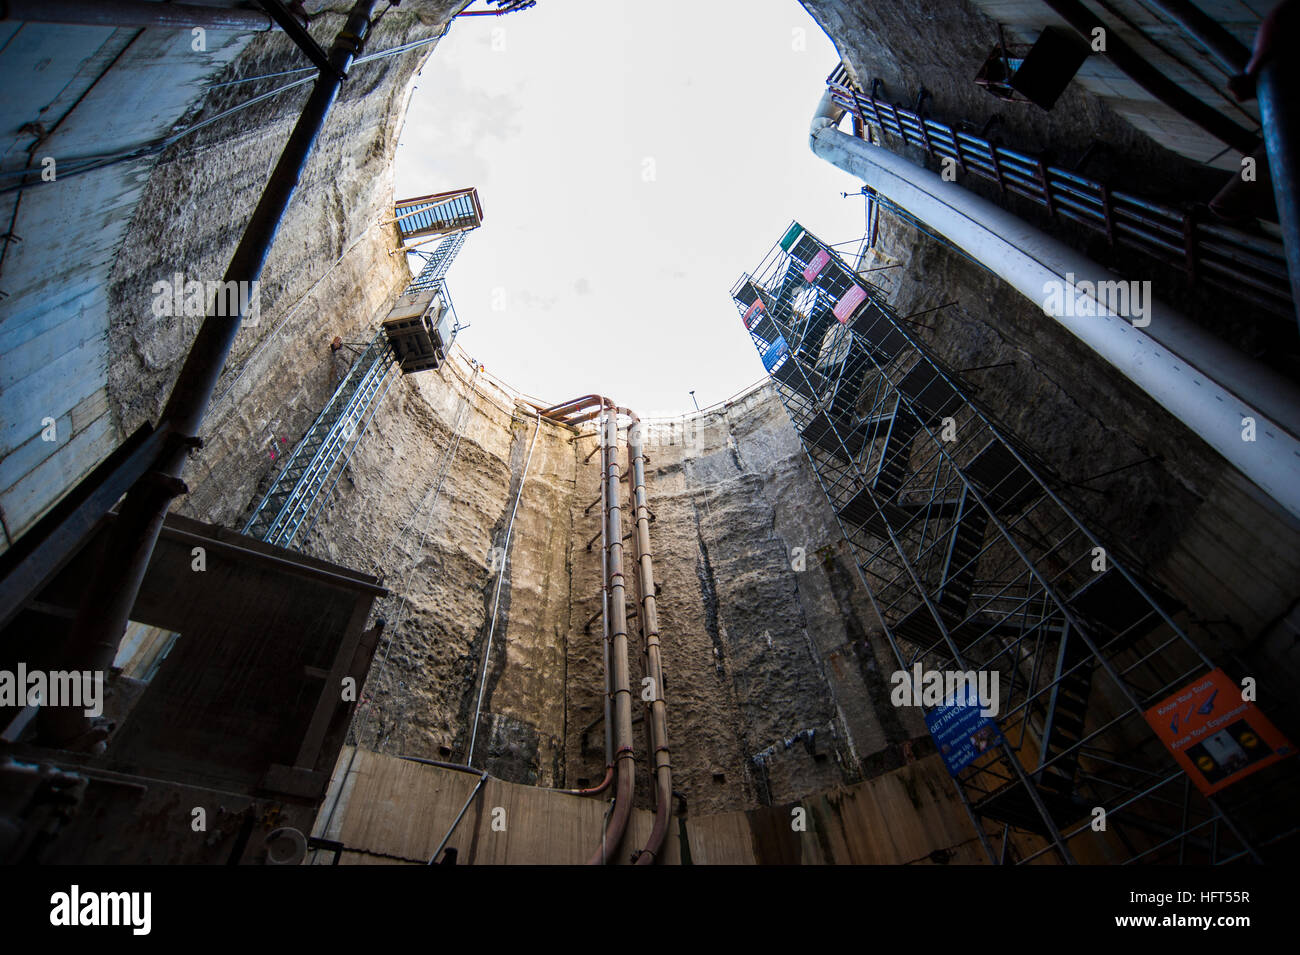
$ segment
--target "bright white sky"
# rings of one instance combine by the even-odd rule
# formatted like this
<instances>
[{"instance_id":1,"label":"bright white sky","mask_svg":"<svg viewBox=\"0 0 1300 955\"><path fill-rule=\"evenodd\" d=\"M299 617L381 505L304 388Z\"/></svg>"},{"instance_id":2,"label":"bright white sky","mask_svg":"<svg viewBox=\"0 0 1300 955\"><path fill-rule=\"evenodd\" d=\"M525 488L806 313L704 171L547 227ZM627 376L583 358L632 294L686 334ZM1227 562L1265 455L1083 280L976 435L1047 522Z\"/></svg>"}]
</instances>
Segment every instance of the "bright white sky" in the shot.
<instances>
[{"instance_id":1,"label":"bright white sky","mask_svg":"<svg viewBox=\"0 0 1300 955\"><path fill-rule=\"evenodd\" d=\"M825 80L838 61L833 45L796 0L656 0L544 0L523 13L456 20L417 81L396 157L395 186L399 198L476 185L484 208L484 225L470 234L447 279L461 322L473 324L457 341L490 372L524 393L555 402L591 392L604 393L647 418L692 411L691 388L701 408L729 397L764 375L759 360L728 293L739 274L757 264L794 218L831 244L856 238L862 233L863 202L839 194L858 191L861 183L811 154L808 125Z\"/></svg>"}]
</instances>

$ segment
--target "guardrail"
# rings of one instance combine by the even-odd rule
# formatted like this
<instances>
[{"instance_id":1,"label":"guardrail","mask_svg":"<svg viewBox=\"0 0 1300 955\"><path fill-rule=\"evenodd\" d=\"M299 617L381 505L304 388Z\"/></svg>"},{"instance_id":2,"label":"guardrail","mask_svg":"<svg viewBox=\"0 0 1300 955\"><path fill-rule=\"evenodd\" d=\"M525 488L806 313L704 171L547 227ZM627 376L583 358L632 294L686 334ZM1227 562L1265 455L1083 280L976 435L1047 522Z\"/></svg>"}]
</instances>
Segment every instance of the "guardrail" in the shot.
<instances>
[{"instance_id":1,"label":"guardrail","mask_svg":"<svg viewBox=\"0 0 1300 955\"><path fill-rule=\"evenodd\" d=\"M1003 193L1014 193L1046 209L1054 218L1070 220L1107 239L1111 246L1133 249L1183 271L1190 282L1213 286L1238 296L1275 315L1290 320L1294 313L1283 244L1264 237L1201 219L1202 209L1181 209L1118 190L1028 154L992 142L980 136L881 100L875 95L854 89L842 64L826 80L833 100L856 119L855 134L864 137L870 124L935 157L952 159L963 173L973 174L996 184Z\"/></svg>"}]
</instances>

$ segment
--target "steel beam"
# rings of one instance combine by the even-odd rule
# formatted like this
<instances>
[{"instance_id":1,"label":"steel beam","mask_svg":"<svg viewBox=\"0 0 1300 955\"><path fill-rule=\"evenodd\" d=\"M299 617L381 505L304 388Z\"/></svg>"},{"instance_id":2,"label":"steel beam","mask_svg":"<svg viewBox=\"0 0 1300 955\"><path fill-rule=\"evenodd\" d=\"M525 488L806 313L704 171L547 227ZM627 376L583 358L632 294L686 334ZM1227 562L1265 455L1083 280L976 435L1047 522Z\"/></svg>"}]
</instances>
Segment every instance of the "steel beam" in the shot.
<instances>
[{"instance_id":1,"label":"steel beam","mask_svg":"<svg viewBox=\"0 0 1300 955\"><path fill-rule=\"evenodd\" d=\"M1110 312L1104 301L1093 300L1095 315L1051 314L1054 319L1149 395L1294 516L1300 517L1300 388L1257 361L1252 361L1160 302L1151 300L1145 328ZM1041 307L1050 286L1078 294L1077 285L1115 282L1117 277L1081 254L1004 209L884 149L837 130L834 126L843 113L825 93L811 126L810 146L818 156L859 177L865 184L901 206ZM1253 418L1255 441L1242 440L1246 418Z\"/></svg>"},{"instance_id":2,"label":"steel beam","mask_svg":"<svg viewBox=\"0 0 1300 955\"><path fill-rule=\"evenodd\" d=\"M170 504L179 489L165 479L180 479L190 450L182 445L162 451L151 472L164 480L140 480L127 495L106 546L104 557L88 584L73 627L59 656L66 667L108 672L140 588ZM321 73L275 167L228 266L224 281L251 282L259 278L283 217L342 83L338 75L345 74L368 34L376 0L357 0L332 46L329 58L338 71L334 74ZM209 314L203 321L162 413L160 429L167 427L184 437L198 434L218 379L243 321L242 313L232 317ZM42 711L41 737L50 744L68 743L84 736L90 726L86 717L73 708L48 708Z\"/></svg>"},{"instance_id":3,"label":"steel beam","mask_svg":"<svg viewBox=\"0 0 1300 955\"><path fill-rule=\"evenodd\" d=\"M247 32L266 32L275 28L274 21L264 13L255 10L184 3L162 3L143 0L23 0L0 0L0 20L114 27L157 27L189 30L198 27L208 29Z\"/></svg>"}]
</instances>

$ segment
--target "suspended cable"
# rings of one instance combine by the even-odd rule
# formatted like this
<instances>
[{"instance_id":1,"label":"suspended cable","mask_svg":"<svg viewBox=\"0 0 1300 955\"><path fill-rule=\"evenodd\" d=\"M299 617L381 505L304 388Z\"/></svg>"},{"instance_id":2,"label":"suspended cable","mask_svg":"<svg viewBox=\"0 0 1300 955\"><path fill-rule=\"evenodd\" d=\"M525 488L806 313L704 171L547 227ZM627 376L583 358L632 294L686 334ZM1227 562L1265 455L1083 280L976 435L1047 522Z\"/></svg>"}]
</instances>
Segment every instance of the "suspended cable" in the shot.
<instances>
[{"instance_id":1,"label":"suspended cable","mask_svg":"<svg viewBox=\"0 0 1300 955\"><path fill-rule=\"evenodd\" d=\"M466 758L466 764L472 766L475 746L486 678L497 618L501 589L508 560L510 542L515 518L527 477L540 427L541 409L537 409L535 428L507 527L494 595L489 632L484 653L469 747Z\"/></svg>"},{"instance_id":2,"label":"suspended cable","mask_svg":"<svg viewBox=\"0 0 1300 955\"><path fill-rule=\"evenodd\" d=\"M476 365L462 400L463 418L458 418L453 439L445 453L436 485L426 497L428 502L424 527L411 564L400 596L396 622L388 631L383 656L375 673L376 682L382 677L398 630L404 619L406 608L406 595L409 591L412 576L422 554L429 531L436 502L451 462L459 445L463 431L463 422L468 420L468 407L471 395L477 395L474 385L482 366ZM382 557L375 561L374 570L380 572L381 564L397 541L402 538L410 526L426 506L423 502L394 537ZM367 720L363 717L356 729L356 737L359 745L362 731Z\"/></svg>"},{"instance_id":3,"label":"suspended cable","mask_svg":"<svg viewBox=\"0 0 1300 955\"><path fill-rule=\"evenodd\" d=\"M379 59L400 54L435 42L445 36L446 28L441 32L434 36L412 41L390 49L379 51L357 58L351 66L355 67ZM206 87L207 91L268 79L317 71L315 66L304 67L239 78L212 84Z\"/></svg>"},{"instance_id":4,"label":"suspended cable","mask_svg":"<svg viewBox=\"0 0 1300 955\"><path fill-rule=\"evenodd\" d=\"M59 170L59 181L84 173L106 168L119 163L142 158L160 153L189 135L247 108L282 93L315 80L315 76L308 76L253 98L198 122L175 134L114 154L76 158L64 161ZM38 179L30 182L25 182L0 189L0 195L26 188L47 185L46 181ZM26 168L7 172L0 175L24 175L35 170Z\"/></svg>"}]
</instances>

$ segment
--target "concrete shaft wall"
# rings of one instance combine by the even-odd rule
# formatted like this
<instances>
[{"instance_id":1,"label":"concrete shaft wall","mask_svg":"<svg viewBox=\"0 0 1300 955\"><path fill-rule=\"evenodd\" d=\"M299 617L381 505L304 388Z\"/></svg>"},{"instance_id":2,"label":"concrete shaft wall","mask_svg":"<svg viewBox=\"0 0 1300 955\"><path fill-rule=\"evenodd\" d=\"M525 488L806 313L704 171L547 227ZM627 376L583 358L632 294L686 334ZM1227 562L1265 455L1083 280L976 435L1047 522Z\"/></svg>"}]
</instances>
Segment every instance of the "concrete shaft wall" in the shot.
<instances>
[{"instance_id":1,"label":"concrete shaft wall","mask_svg":"<svg viewBox=\"0 0 1300 955\"><path fill-rule=\"evenodd\" d=\"M515 496L519 496L484 687L476 760L502 779L558 787L594 785L604 775L599 541L586 546L598 533L599 459L594 436L543 420L526 478L524 468L537 419L533 413L458 356L438 371L406 380L381 408L334 498L303 547L319 556L384 572L394 595L380 606L388 627L356 725L361 744L384 753L465 760L491 620L497 568ZM647 422L647 473L675 783L695 809L714 810L770 805L904 763L903 742L924 735L923 725L890 707L878 626L859 582L841 554L839 531L778 401L766 385L722 409L671 422ZM632 620L632 687L641 688L643 644ZM644 723L636 724L637 753L646 752Z\"/></svg>"},{"instance_id":2,"label":"concrete shaft wall","mask_svg":"<svg viewBox=\"0 0 1300 955\"><path fill-rule=\"evenodd\" d=\"M201 318L155 314L156 282L218 281L306 97L308 85L297 86L225 117L220 114L301 78L305 57L283 33L238 34L210 29L200 45L188 30L83 27L5 22L0 27L0 67L17 96L6 96L0 121L5 170L48 170L54 178L0 194L1 230L18 237L0 248L0 551L6 548L129 434L160 410ZM323 129L262 275L257 319L242 328L228 368L248 370L230 399L214 404L206 435L209 451L196 467L230 474L191 500L191 511L233 520L270 462L268 443L292 442L317 413L339 370L319 343L366 334L373 313L405 278L401 258L386 255L397 236L377 223L391 203L391 164L414 73L432 46L355 67ZM366 45L372 52L439 35L461 2L425 0L389 10ZM313 36L327 46L344 21L344 14L311 2ZM213 123L161 150L164 137L211 119ZM109 157L103 166L84 172L86 157Z\"/></svg>"},{"instance_id":3,"label":"concrete shaft wall","mask_svg":"<svg viewBox=\"0 0 1300 955\"><path fill-rule=\"evenodd\" d=\"M597 530L598 468L590 437L544 422L525 478L535 413L459 356L439 370L399 380L385 398L326 510L302 543L305 551L384 576L393 593L377 610L388 624L354 729L355 740L381 753L464 759L485 656L487 661L477 760L502 779L546 786L593 785L603 774L599 620L599 552L585 547ZM648 426L649 487L675 782L695 812L775 805L903 765L929 745L920 720L887 704L891 660L836 525L781 406L765 386L716 411ZM879 254L906 266L892 294L903 312L957 300L932 323L929 342L957 369L1014 359L1016 366L979 377L979 399L1069 479L1078 481L1158 451L1166 466L1122 471L1077 494L1087 512L1208 620L1202 635L1250 658L1260 675L1293 681L1296 528L1142 397L1130 392L985 274L901 227L883 235ZM267 263L258 322L242 331L204 430L205 447L191 462L183 513L238 528L352 359L349 350L330 351L330 340L365 341L407 279L391 227L378 225L392 199L390 166L411 80L427 48L357 69L328 123ZM198 323L196 318L160 319L151 314L152 283L180 270L189 278L218 278L303 99L298 89L215 125L135 174L141 198L117 209L111 274L90 274L89 232L65 253L68 275L102 298L97 359L85 384L100 393L113 444L159 411ZM370 50L436 35L456 3L406 3L385 15ZM220 78L257 76L301 65L300 56L282 35L249 41ZM811 3L843 47L861 36L850 4ZM487 645L496 573L516 493L520 498L489 655ZM104 454L73 450L49 493L52 502ZM277 80L211 92L193 116L210 116ZM330 12L312 28L319 39L332 37L341 18ZM633 635L632 686L641 686L640 639ZM55 394L61 368L50 365L41 378ZM644 723L636 724L637 749L644 755Z\"/></svg>"},{"instance_id":4,"label":"concrete shaft wall","mask_svg":"<svg viewBox=\"0 0 1300 955\"><path fill-rule=\"evenodd\" d=\"M520 502L489 656L487 647L499 554L536 421L510 394L461 363L393 385L322 518L301 543L304 550L385 575L394 595L379 608L389 625L356 727L357 738L384 752L464 759L486 654L478 758L503 778L553 787L597 781L604 773L600 625L583 626L599 606L599 551L584 546L596 532L597 462L586 457L594 439L543 424ZM699 807L746 808L861 776L863 759L899 760L888 748L921 731L873 710L879 684L864 595L835 555L833 524L779 406L766 391L700 421L689 446L654 446L649 479L662 600L669 717L681 790ZM412 78L428 47L355 68L320 136L262 274L256 317L242 328L204 427L205 446L188 467L182 513L238 528L350 364L355 349L329 350L331 339L364 343L407 278L392 227L380 225L392 200L391 162ZM76 382L99 393L100 441L58 447L61 475L25 513L24 526L136 427L157 418L201 317L154 313L155 281L219 279L308 91L300 86L217 122L152 159L129 166L133 190L104 211L116 228L97 255L87 254L97 236L75 232L61 262L88 290L101 316L95 332L40 375L48 391L69 396L61 368L87 348L98 349ZM302 66L302 56L282 34L234 38L206 58L170 114L148 113L153 125L202 121L287 81L281 76L216 87L197 97L198 85L261 77ZM406 3L386 14L366 47L371 52L439 34L456 3ZM99 71L145 97L181 56L135 52L143 72ZM64 204L47 216L71 220L117 181L91 172L89 196L50 188L37 196ZM32 293L34 320L55 321L66 303ZM327 43L343 18L327 10L313 23L313 35ZM641 686L640 640L633 636L633 680ZM805 548L804 570L792 570L794 546ZM184 38L168 34L157 41L167 50Z\"/></svg>"}]
</instances>

